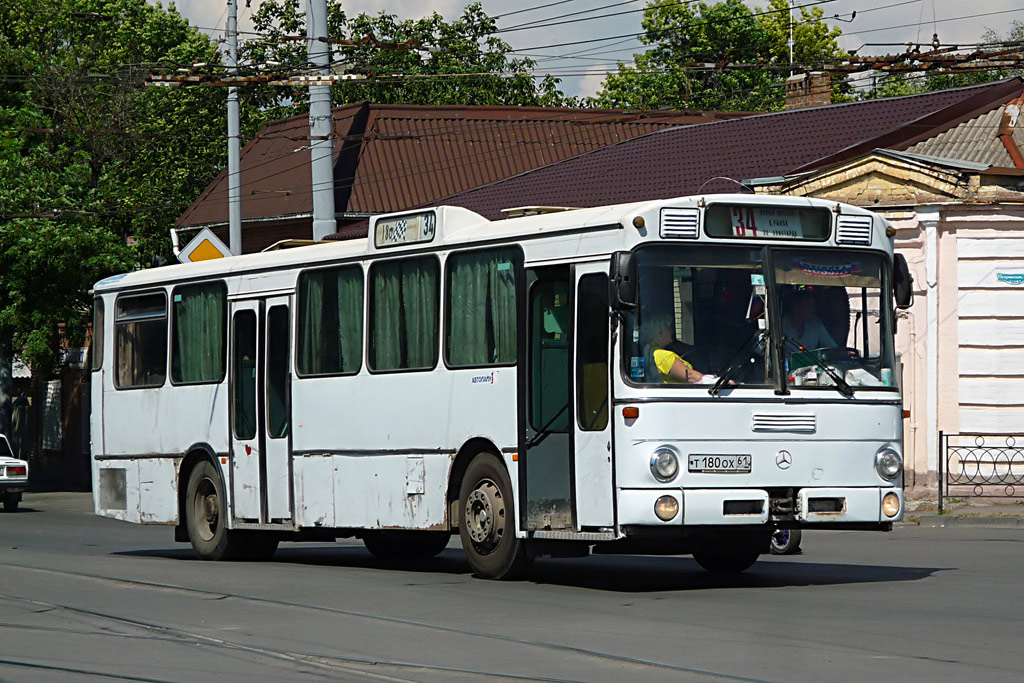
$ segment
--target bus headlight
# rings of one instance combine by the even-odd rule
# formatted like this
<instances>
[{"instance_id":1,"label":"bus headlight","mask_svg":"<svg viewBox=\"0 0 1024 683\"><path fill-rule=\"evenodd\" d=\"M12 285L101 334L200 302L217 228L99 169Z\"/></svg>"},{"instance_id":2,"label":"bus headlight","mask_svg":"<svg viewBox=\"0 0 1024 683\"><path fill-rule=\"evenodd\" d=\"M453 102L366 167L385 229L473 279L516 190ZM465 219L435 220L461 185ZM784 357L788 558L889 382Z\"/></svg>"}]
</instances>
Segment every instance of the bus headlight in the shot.
<instances>
[{"instance_id":1,"label":"bus headlight","mask_svg":"<svg viewBox=\"0 0 1024 683\"><path fill-rule=\"evenodd\" d=\"M875 457L875 468L879 476L887 480L894 480L902 471L902 459L898 452L890 447L886 447L879 451Z\"/></svg>"},{"instance_id":2,"label":"bus headlight","mask_svg":"<svg viewBox=\"0 0 1024 683\"><path fill-rule=\"evenodd\" d=\"M665 482L671 481L677 475L679 468L678 457L674 450L669 447L664 446L657 449L651 458L650 464L650 468L653 475L658 481Z\"/></svg>"}]
</instances>

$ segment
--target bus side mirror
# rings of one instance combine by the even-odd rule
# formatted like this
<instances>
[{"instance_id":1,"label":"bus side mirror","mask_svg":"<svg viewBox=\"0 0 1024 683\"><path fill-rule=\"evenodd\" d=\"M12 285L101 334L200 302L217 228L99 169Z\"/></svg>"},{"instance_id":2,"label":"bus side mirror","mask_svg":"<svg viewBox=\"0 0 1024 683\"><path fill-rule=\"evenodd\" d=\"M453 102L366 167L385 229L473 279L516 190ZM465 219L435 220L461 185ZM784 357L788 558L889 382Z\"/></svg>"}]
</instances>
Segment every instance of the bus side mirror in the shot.
<instances>
[{"instance_id":1,"label":"bus side mirror","mask_svg":"<svg viewBox=\"0 0 1024 683\"><path fill-rule=\"evenodd\" d=\"M895 254L893 267L894 273L894 295L897 309L909 309L913 303L914 296L913 291L913 277L910 272L909 267L905 258L902 254Z\"/></svg>"},{"instance_id":2,"label":"bus side mirror","mask_svg":"<svg viewBox=\"0 0 1024 683\"><path fill-rule=\"evenodd\" d=\"M638 277L636 260L634 252L615 252L612 256L610 266L610 300L612 308L616 310L629 310L635 308L637 304L637 289Z\"/></svg>"}]
</instances>

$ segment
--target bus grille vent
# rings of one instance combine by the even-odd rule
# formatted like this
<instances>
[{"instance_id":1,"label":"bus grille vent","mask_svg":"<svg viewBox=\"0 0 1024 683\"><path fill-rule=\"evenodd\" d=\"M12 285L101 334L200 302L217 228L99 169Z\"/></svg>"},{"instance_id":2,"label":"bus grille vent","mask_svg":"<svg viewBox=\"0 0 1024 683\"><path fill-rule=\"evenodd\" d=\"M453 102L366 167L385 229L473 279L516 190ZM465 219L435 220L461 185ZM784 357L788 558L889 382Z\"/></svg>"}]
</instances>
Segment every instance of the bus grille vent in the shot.
<instances>
[{"instance_id":1,"label":"bus grille vent","mask_svg":"<svg viewBox=\"0 0 1024 683\"><path fill-rule=\"evenodd\" d=\"M677 239L697 239L699 230L699 211L695 209L667 208L661 210L661 219L660 234L662 238Z\"/></svg>"},{"instance_id":2,"label":"bus grille vent","mask_svg":"<svg viewBox=\"0 0 1024 683\"><path fill-rule=\"evenodd\" d=\"M816 416L812 414L753 414L752 431L783 432L816 432Z\"/></svg>"},{"instance_id":3,"label":"bus grille vent","mask_svg":"<svg viewBox=\"0 0 1024 683\"><path fill-rule=\"evenodd\" d=\"M836 239L836 242L842 244L851 244L870 245L872 233L872 216L840 215L838 219Z\"/></svg>"}]
</instances>

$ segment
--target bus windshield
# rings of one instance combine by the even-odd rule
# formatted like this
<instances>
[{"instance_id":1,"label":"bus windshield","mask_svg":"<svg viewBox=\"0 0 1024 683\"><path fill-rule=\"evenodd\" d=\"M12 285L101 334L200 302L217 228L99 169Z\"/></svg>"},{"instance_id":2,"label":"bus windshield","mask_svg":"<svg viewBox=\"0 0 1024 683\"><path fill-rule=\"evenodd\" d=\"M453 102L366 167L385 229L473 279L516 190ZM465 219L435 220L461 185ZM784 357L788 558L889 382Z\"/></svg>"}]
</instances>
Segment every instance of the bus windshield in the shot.
<instances>
[{"instance_id":1,"label":"bus windshield","mask_svg":"<svg viewBox=\"0 0 1024 683\"><path fill-rule=\"evenodd\" d=\"M794 250L773 250L774 274L782 324L782 344L787 383L793 386L835 386L837 375L851 387L892 387L894 383L890 306L882 305L890 300L887 270L880 255L854 251Z\"/></svg>"},{"instance_id":2,"label":"bus windshield","mask_svg":"<svg viewBox=\"0 0 1024 683\"><path fill-rule=\"evenodd\" d=\"M629 379L635 383L653 385L671 384L686 385L711 384L730 366L748 357L730 378L737 384L764 386L773 383L767 372L764 351L767 341L765 319L763 253L761 248L737 247L681 247L660 245L641 248L637 253L639 306L626 316L625 361Z\"/></svg>"},{"instance_id":3,"label":"bus windshield","mask_svg":"<svg viewBox=\"0 0 1024 683\"><path fill-rule=\"evenodd\" d=\"M832 250L651 245L638 250L638 307L625 315L624 372L632 383L655 386L704 386L716 383L724 373L730 386L779 386L781 380L772 367L771 343L780 344L784 382L792 388L817 387L890 387L894 385L891 322L887 277L882 256L870 253ZM767 262L773 267L775 296L766 296L765 269ZM778 306L781 329L769 329L767 306Z\"/></svg>"}]
</instances>

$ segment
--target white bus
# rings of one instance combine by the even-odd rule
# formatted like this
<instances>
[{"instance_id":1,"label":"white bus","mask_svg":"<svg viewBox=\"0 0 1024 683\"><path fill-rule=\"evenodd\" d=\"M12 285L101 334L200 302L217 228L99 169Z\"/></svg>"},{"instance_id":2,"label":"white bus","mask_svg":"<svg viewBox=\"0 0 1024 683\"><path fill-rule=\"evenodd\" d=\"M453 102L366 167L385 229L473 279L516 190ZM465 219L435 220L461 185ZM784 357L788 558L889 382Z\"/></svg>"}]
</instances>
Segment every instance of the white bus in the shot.
<instances>
[{"instance_id":1,"label":"white bus","mask_svg":"<svg viewBox=\"0 0 1024 683\"><path fill-rule=\"evenodd\" d=\"M902 408L893 345L895 304L909 305L910 280L886 221L861 208L818 200L747 195L709 195L585 209L525 211L525 216L492 222L463 208L445 207L372 218L368 237L118 275L95 285L92 399L92 472L96 514L138 523L168 525L203 558L266 558L284 541L360 537L374 555L394 561L437 555L457 532L474 572L496 579L521 574L534 556L603 553L691 554L708 571L735 572L751 567L777 528L889 529L902 515Z\"/></svg>"}]
</instances>

